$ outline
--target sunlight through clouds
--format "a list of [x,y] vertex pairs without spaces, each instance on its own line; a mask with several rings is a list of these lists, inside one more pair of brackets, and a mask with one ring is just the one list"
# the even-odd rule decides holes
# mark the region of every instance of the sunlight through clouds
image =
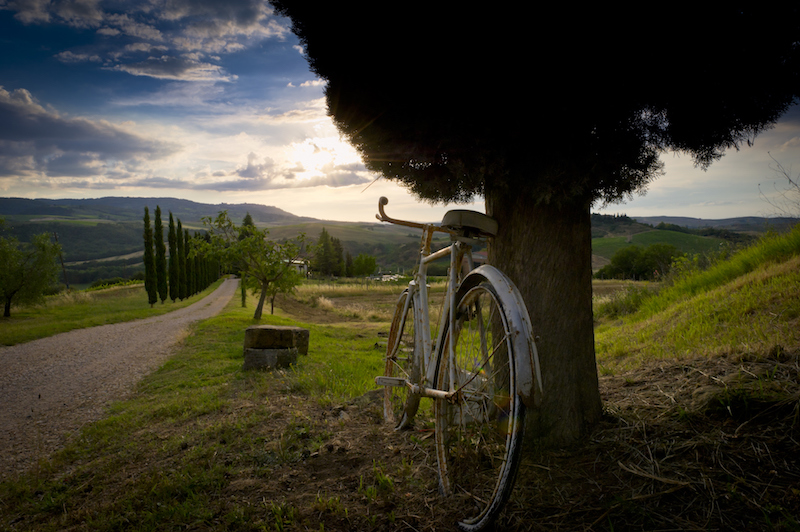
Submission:
[[[423,204],[403,188],[366,170],[356,150],[342,138],[327,113],[325,82],[310,71],[300,42],[289,30],[289,21],[276,15],[265,0],[207,1],[96,0],[57,2],[46,0],[0,0],[0,35],[4,35],[4,53],[0,55],[0,190],[3,195],[26,197],[172,196],[208,203],[259,202],[280,207],[294,214],[336,220],[373,221],[378,196],[387,195],[396,213],[421,221],[437,221],[447,207]],[[667,174],[652,183],[645,195],[603,211],[638,215],[680,214],[705,218],[760,214],[764,202],[759,199],[758,184],[774,181],[770,154],[784,166],[800,169],[800,105],[796,107],[773,128],[756,138],[755,146],[729,152],[706,172],[695,168],[690,158],[663,154]],[[471,207],[484,210],[480,199]]]

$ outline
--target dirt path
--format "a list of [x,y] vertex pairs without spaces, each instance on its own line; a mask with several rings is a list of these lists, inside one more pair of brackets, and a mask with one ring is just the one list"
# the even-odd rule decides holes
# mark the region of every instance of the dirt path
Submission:
[[109,402],[123,398],[143,376],[154,370],[167,360],[173,348],[184,336],[190,323],[212,317],[222,310],[236,291],[238,280],[228,279],[212,294],[189,306],[164,315],[129,322],[77,330],[14,346],[0,348],[0,450],[0,478],[27,469],[63,445],[67,438],[86,424],[101,419]]

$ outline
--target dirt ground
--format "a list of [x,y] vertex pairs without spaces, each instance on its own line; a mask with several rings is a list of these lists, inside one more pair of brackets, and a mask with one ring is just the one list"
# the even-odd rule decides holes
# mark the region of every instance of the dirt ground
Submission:
[[[636,371],[599,377],[605,416],[581,444],[569,449],[539,449],[529,441],[512,498],[496,528],[504,530],[800,530],[800,351],[776,347],[769,353],[734,353],[720,358],[654,362]],[[458,502],[438,496],[433,434],[422,422],[415,430],[395,432],[382,423],[379,390],[347,404],[320,410],[311,399],[287,397],[306,418],[316,420],[313,431],[328,434],[328,441],[317,451],[303,454],[303,435],[295,444],[299,451],[298,459],[256,490],[278,502],[281,508],[296,509],[288,530],[451,530],[458,515]],[[303,321],[331,320],[300,304],[283,307]],[[244,485],[241,496],[253,498],[252,485]]]

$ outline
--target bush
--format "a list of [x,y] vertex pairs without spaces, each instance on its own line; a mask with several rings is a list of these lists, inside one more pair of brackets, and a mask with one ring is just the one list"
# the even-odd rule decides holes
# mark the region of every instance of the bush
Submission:
[[125,283],[129,281],[121,277],[113,277],[115,278],[103,279],[99,279],[91,283],[89,287],[91,289],[95,288],[99,288],[121,284]]
[[669,273],[671,265],[674,259],[683,255],[679,249],[672,245],[659,243],[650,245],[645,249],[635,245],[628,246],[619,250],[612,258],[610,264],[602,268],[595,274],[595,278],[604,279],[658,280]]

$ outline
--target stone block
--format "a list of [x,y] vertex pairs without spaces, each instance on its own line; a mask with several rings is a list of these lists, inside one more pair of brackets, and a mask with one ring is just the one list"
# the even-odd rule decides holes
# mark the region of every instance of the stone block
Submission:
[[308,354],[308,348],[310,335],[309,330],[299,327],[268,325],[257,325],[248,327],[245,334],[244,349],[276,349],[297,348],[299,354],[304,355]]
[[243,370],[268,370],[286,367],[296,363],[298,352],[297,348],[274,349],[266,349],[246,348],[244,351],[244,363]]

